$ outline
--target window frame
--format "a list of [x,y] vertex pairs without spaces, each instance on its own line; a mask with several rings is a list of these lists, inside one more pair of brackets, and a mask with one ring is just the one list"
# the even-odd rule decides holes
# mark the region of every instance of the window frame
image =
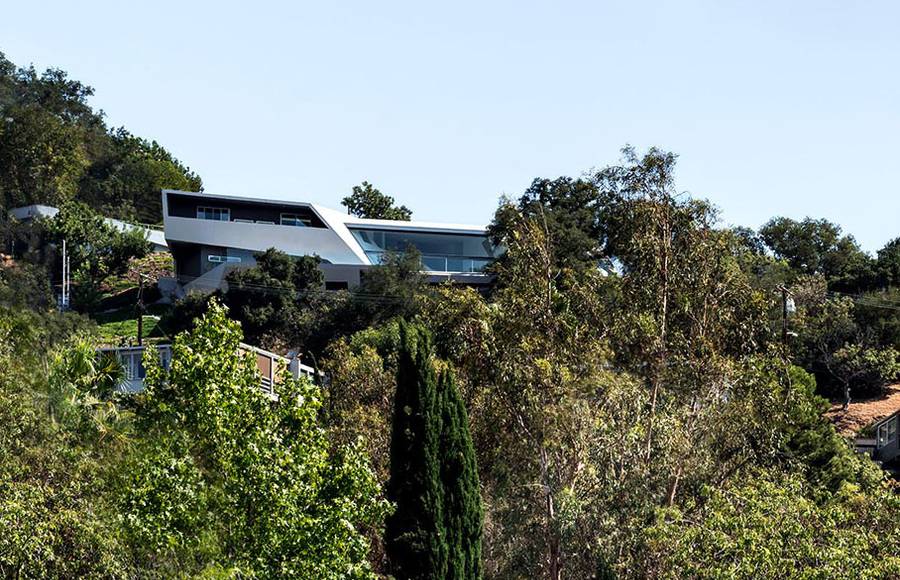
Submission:
[[[213,206],[198,206],[196,208],[196,218],[209,221],[221,221],[230,222],[231,220],[230,208],[217,207]],[[219,212],[219,216],[224,216],[225,219],[219,219],[207,217],[205,216],[210,214],[215,215],[215,212]]]
[[[313,227],[311,218],[306,218],[297,213],[287,212],[281,212],[279,218],[279,225],[295,227],[304,227],[308,228]],[[299,223],[285,223],[285,219],[292,220]]]
[[898,418],[895,416],[886,421],[879,426],[876,434],[877,442],[877,448],[880,449],[889,445],[897,440],[898,430]]
[[496,249],[486,234],[459,232],[418,231],[357,226],[353,225],[348,227],[354,239],[366,255],[372,264],[380,264],[385,253],[390,252],[401,253],[410,246],[416,248],[421,255],[422,271],[433,273],[482,273],[489,264],[496,260]]
[[224,263],[241,263],[243,258],[236,256],[229,256],[225,255],[209,254],[207,257],[207,261],[211,263],[221,264]]

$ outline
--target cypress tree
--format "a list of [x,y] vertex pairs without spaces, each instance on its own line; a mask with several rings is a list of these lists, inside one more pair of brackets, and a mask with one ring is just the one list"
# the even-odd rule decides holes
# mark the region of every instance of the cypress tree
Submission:
[[448,370],[437,376],[433,362],[430,336],[426,330],[401,321],[396,393],[394,403],[391,448],[391,474],[387,489],[388,498],[396,504],[396,509],[386,522],[385,545],[393,576],[405,579],[461,580],[480,579],[483,574],[481,556],[483,517],[476,460],[464,403],[459,395],[452,372]]
[[393,576],[404,579],[445,579],[447,571],[447,548],[444,521],[440,458],[441,413],[435,372],[431,359],[431,344],[427,332],[401,321],[396,395],[394,403],[391,448],[391,473],[387,488],[388,498],[396,504],[396,511],[386,520],[385,545]]
[[441,402],[442,419],[441,454],[442,459],[441,476],[444,499],[444,527],[447,532],[448,556],[447,579],[458,580],[480,579],[482,575],[482,561],[481,557],[483,518],[475,453],[469,429],[465,406],[457,390],[452,372],[448,370],[441,373],[438,388]]

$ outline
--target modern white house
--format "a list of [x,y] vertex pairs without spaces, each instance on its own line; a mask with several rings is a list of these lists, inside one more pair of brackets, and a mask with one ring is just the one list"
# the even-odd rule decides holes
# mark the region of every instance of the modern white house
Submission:
[[177,279],[184,290],[211,291],[222,286],[224,276],[230,269],[254,265],[253,254],[273,247],[293,256],[315,255],[319,257],[328,289],[349,288],[358,285],[366,269],[379,264],[387,252],[403,252],[411,246],[421,254],[423,270],[433,282],[451,280],[470,285],[487,285],[491,279],[483,270],[500,252],[490,241],[485,226],[365,219],[309,203],[226,196],[164,189],[162,200],[165,239],[175,261]]

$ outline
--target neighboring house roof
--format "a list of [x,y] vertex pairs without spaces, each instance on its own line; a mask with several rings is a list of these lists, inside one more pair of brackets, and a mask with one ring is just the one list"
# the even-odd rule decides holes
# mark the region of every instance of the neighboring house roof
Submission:
[[900,410],[893,413],[878,420],[874,423],[874,427],[877,428],[885,423],[889,420],[899,415],[900,415]]
[[900,384],[888,386],[885,395],[874,399],[856,401],[852,401],[848,409],[844,411],[840,402],[834,403],[826,413],[827,417],[833,422],[838,432],[846,437],[855,435],[868,426],[879,423],[900,411]]
[[15,208],[9,210],[9,214],[16,219],[22,221],[38,218],[40,217],[49,218],[55,217],[58,213],[59,209],[55,207],[38,204],[37,204]]
[[167,242],[165,238],[165,233],[161,227],[153,227],[142,225],[137,225],[111,218],[104,218],[107,223],[122,232],[132,229],[138,229],[144,232],[148,241],[157,246],[167,248]]
[[166,189],[162,193],[169,194],[202,197],[211,200],[219,200],[272,205],[311,208],[330,226],[340,224],[347,226],[382,228],[388,228],[392,230],[428,231],[433,232],[485,234],[487,230],[487,225],[458,224],[435,222],[390,220],[362,218],[343,212],[312,203],[298,201],[211,194],[203,192],[194,192]]
[[[167,244],[164,233],[161,229],[156,228],[144,225],[133,224],[112,218],[104,218],[105,222],[120,231],[126,231],[130,229],[137,229],[142,231],[147,235],[147,240],[156,246],[166,248]],[[37,204],[10,209],[9,214],[16,219],[20,221],[26,221],[38,218],[53,218],[59,213],[59,209],[55,207]]]

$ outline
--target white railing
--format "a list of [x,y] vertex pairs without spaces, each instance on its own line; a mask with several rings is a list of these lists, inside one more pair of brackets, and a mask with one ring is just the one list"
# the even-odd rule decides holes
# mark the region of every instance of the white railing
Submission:
[[[99,353],[112,353],[123,367],[123,379],[117,390],[122,393],[135,393],[143,391],[146,372],[143,362],[144,353],[147,348],[156,348],[161,365],[164,369],[168,370],[172,359],[172,349],[170,344],[150,346],[109,347],[98,349]],[[315,369],[301,363],[298,358],[290,359],[245,343],[239,343],[239,353],[249,353],[255,356],[255,360],[260,377],[260,388],[268,394],[272,394],[274,390],[274,385],[278,383],[280,372],[279,367],[286,370],[293,378],[298,378],[302,375],[312,379],[316,373]]]
[[[451,256],[429,255],[423,254],[420,258],[423,271],[430,272],[465,273],[483,273],[484,269],[494,260],[492,258],[468,256]],[[369,250],[366,253],[372,263],[377,265],[382,263],[384,256],[389,252]]]
[[120,393],[134,393],[142,391],[144,387],[143,383],[146,376],[146,370],[143,363],[144,352],[148,348],[156,348],[161,365],[164,369],[168,369],[171,362],[172,352],[170,345],[156,345],[154,346],[138,346],[103,348],[99,349],[99,353],[111,353],[117,358],[123,369],[123,379],[117,389]]

